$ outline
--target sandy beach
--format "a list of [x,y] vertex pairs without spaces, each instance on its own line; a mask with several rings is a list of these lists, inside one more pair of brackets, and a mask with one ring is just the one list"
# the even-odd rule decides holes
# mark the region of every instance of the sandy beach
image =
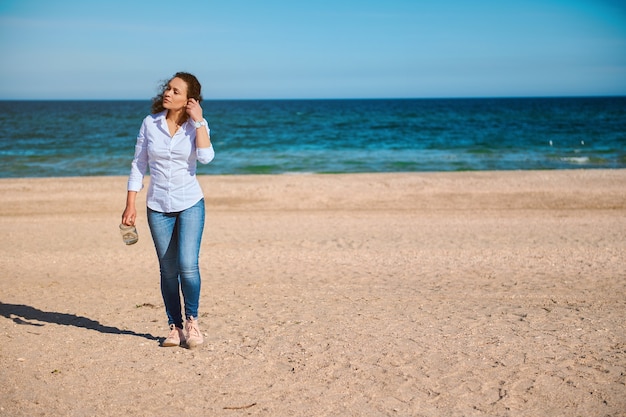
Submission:
[[138,218],[139,243],[125,247],[117,228],[125,201],[126,177],[0,179],[0,338],[0,416],[549,416],[626,416],[626,170],[555,171],[249,176],[204,176],[200,178],[206,197],[207,219],[201,255],[202,291],[200,321],[206,344],[195,350],[159,347],[168,330],[159,288],[158,265],[143,210]]

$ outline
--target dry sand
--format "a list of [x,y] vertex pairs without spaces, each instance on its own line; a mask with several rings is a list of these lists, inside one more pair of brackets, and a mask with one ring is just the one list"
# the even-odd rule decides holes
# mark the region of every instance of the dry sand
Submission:
[[117,229],[124,203],[126,178],[0,179],[0,338],[0,416],[626,416],[626,170],[559,171],[271,176],[205,176],[200,179],[206,195],[207,221],[201,253],[202,288],[200,321],[207,343],[197,350],[158,346],[168,327],[159,290],[158,266],[142,209],[138,223],[140,242],[127,248]]

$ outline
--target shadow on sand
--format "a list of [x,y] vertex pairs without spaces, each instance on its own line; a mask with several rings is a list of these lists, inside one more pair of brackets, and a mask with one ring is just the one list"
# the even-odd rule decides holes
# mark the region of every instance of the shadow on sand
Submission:
[[0,315],[5,317],[20,325],[40,326],[44,326],[45,324],[29,322],[28,320],[34,320],[38,322],[58,324],[60,325],[73,326],[93,330],[107,334],[128,335],[146,338],[150,340],[159,341],[160,339],[150,334],[144,333],[138,333],[128,330],[124,330],[114,327],[106,326],[94,320],[84,317],[71,314],[43,311],[26,305],[12,304],[7,304],[0,302]]

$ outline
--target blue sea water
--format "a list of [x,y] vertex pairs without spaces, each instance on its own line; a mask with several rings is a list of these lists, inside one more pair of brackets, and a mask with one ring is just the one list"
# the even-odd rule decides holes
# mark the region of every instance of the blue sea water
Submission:
[[[254,174],[509,170],[594,168],[626,168],[626,97],[589,97],[581,98],[408,99],[370,100],[226,100],[203,102],[204,115],[209,122],[217,157],[210,165],[199,165],[198,174]],[[0,101],[0,177],[31,177],[127,175],[134,150],[135,140],[141,122],[150,109],[149,101]]]

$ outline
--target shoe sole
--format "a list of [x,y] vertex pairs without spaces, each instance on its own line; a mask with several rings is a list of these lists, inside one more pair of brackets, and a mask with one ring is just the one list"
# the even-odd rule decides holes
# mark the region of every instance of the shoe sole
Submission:
[[195,348],[203,344],[203,341],[198,342],[194,341],[187,341],[187,346],[191,349]]

